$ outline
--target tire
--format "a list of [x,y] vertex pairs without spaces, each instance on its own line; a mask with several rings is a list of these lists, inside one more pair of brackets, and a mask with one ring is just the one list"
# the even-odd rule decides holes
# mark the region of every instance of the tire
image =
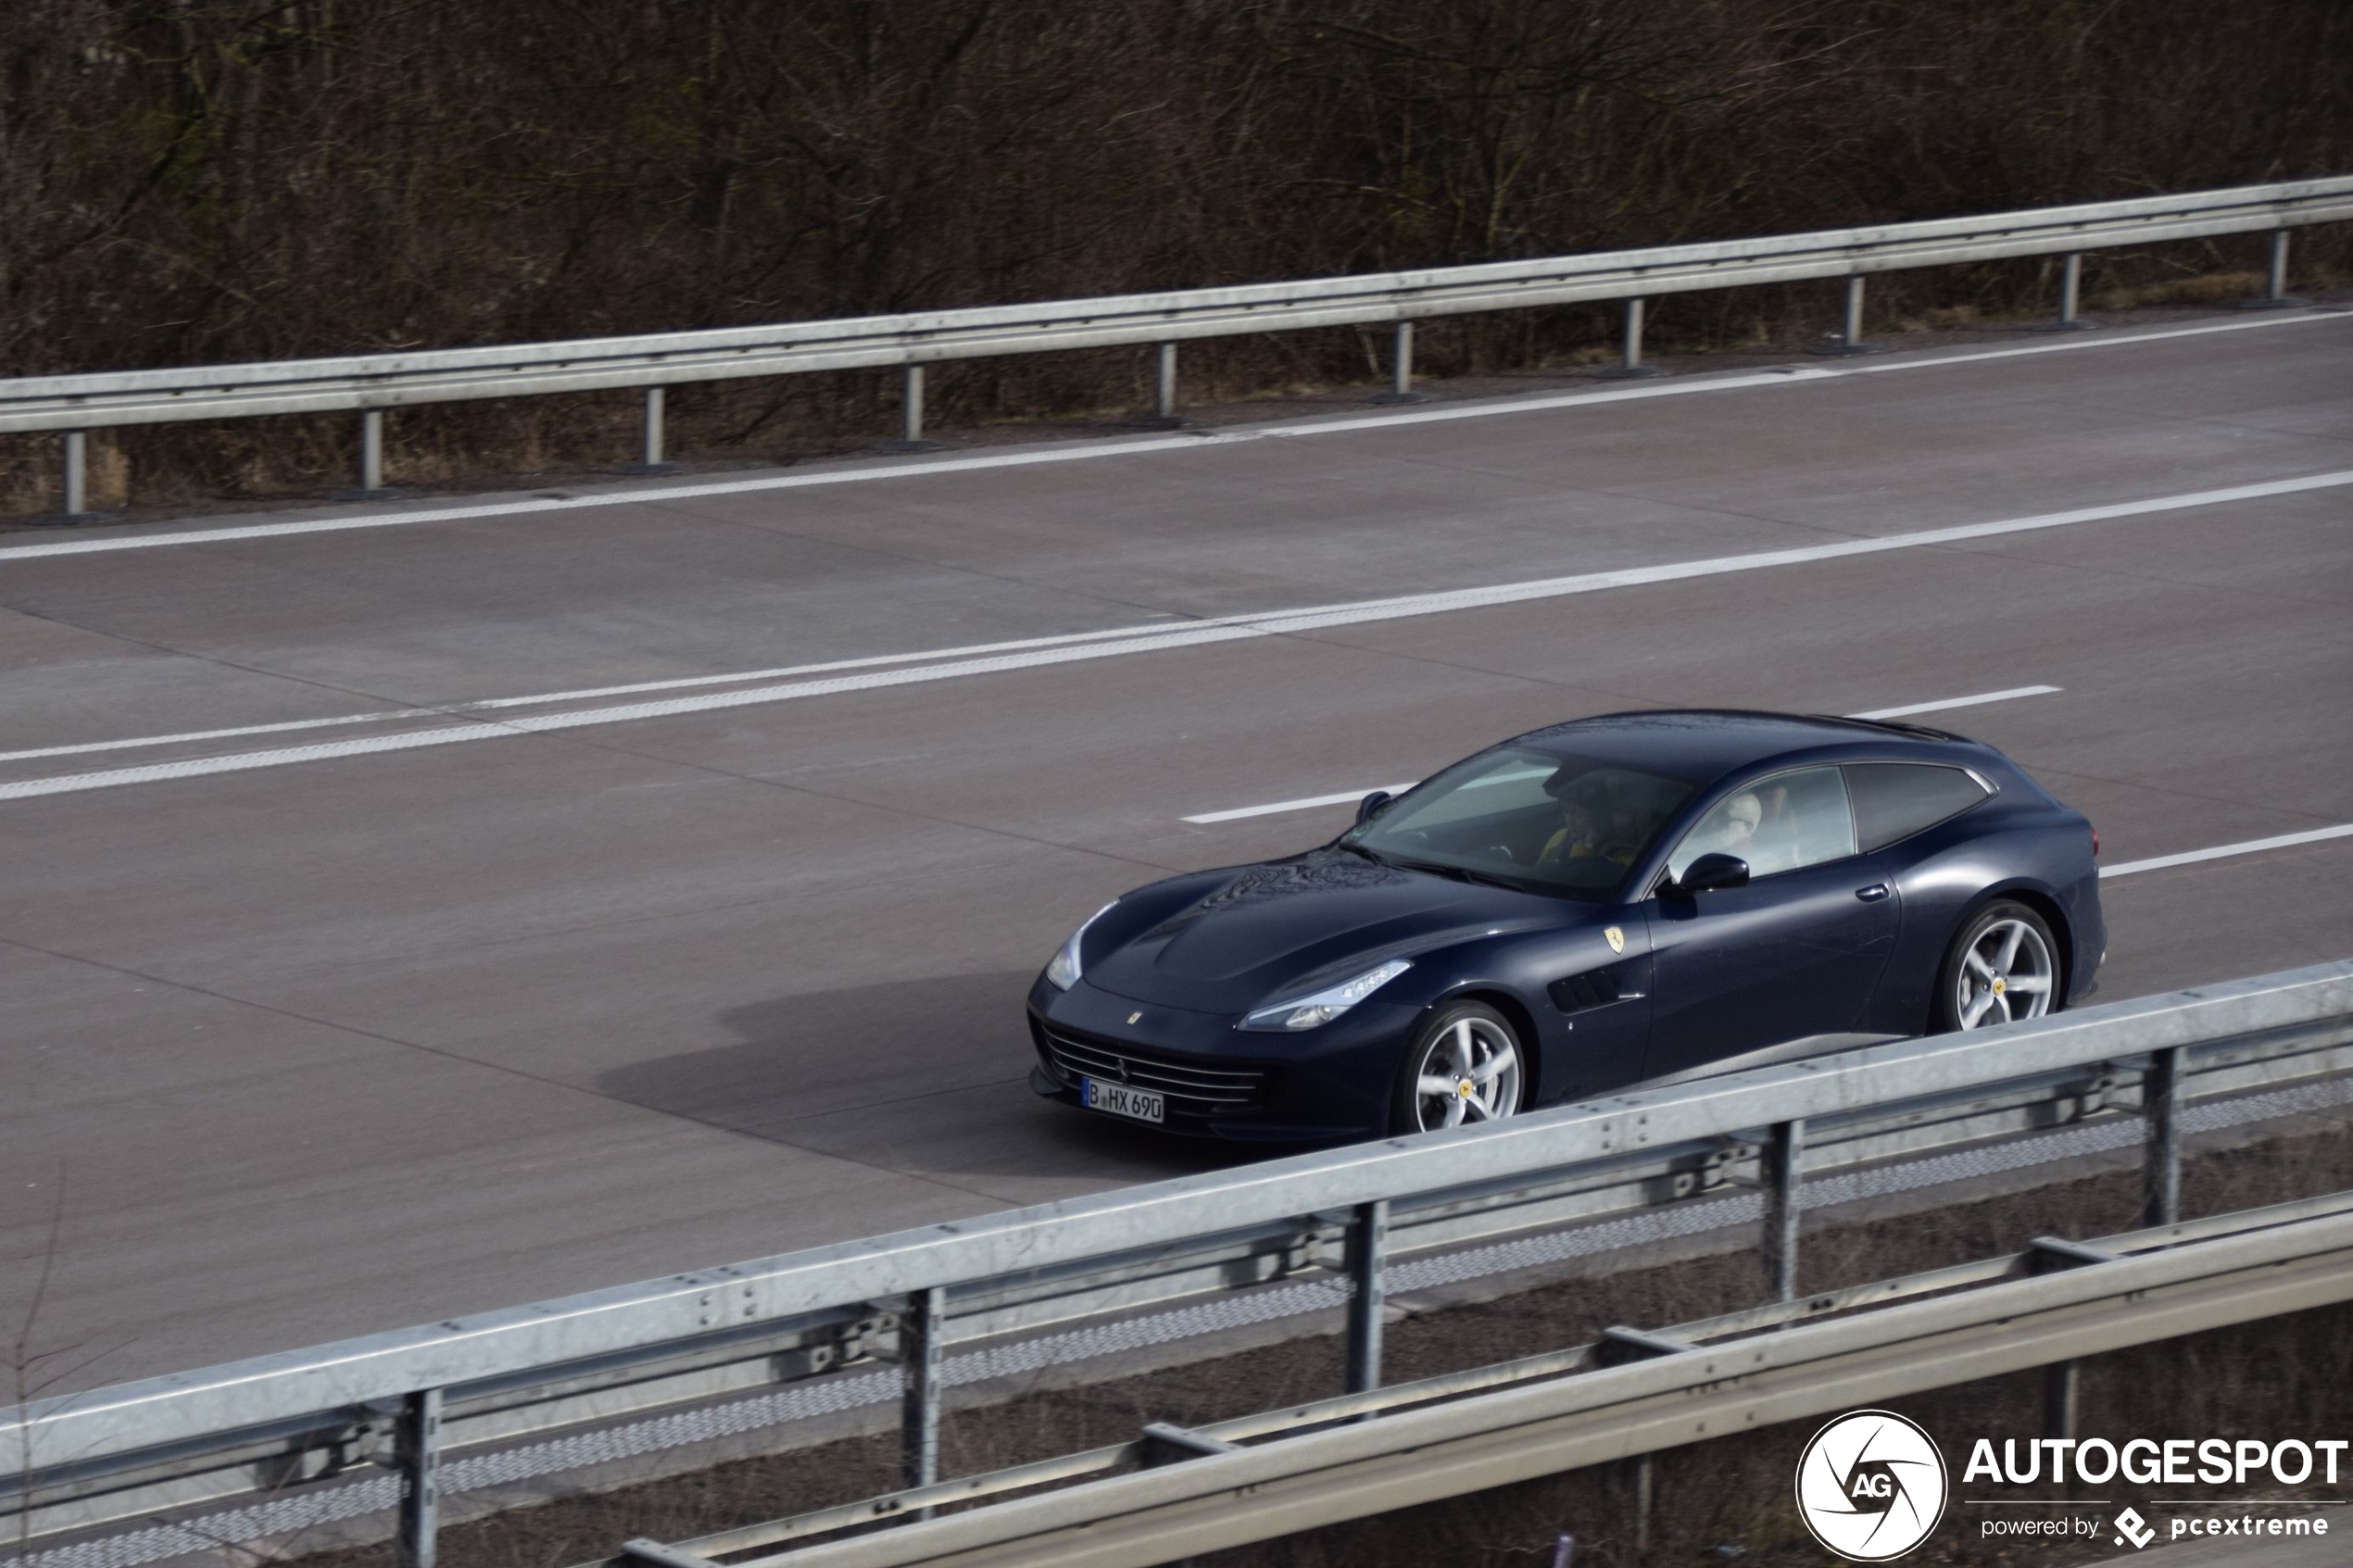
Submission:
[[1509,1021],[1492,1006],[1466,1000],[1441,1007],[1417,1029],[1403,1060],[1392,1097],[1391,1132],[1407,1134],[1507,1118],[1520,1111],[1529,1082],[1527,1047]]
[[2058,945],[2044,919],[2030,907],[2011,900],[1995,900],[1976,910],[1958,929],[1940,967],[1931,1019],[1931,1033],[1955,1032],[2057,1012],[2065,1002]]

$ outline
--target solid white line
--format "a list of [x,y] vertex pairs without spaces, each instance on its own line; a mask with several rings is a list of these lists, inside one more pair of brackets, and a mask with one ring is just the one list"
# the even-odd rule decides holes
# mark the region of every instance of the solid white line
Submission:
[[[1186,823],[1205,825],[1243,819],[1359,801],[1373,790],[1364,789],[1183,817]],[[2050,685],[2028,686],[1844,716],[1859,720],[1884,720],[1913,714],[1994,703],[2026,696],[2058,693],[2062,688]],[[1415,786],[1412,783],[1376,786],[1396,796]]]
[[2103,879],[2346,837],[2353,836],[2353,823],[2322,828],[2103,867],[2100,873]]
[[0,784],[0,799],[19,798],[599,724],[611,723],[1108,658],[1134,653],[1359,624],[1947,544],[2353,484],[2353,470],[1994,521],[1618,571],[1091,633],[1089,641],[812,680],[374,737]]
[[[1284,801],[1264,805],[1217,811],[1185,817],[1181,821],[1194,824],[1209,824],[1297,810],[1360,801],[1375,790],[1367,789]],[[1374,787],[1393,795],[1402,794],[1418,781]]]
[[1207,433],[1110,441],[1076,447],[941,458],[743,480],[611,491],[579,496],[526,499],[165,533],[145,533],[0,547],[0,559],[20,559],[567,511],[1058,463],[1218,446],[1260,439],[1315,436],[1644,399],[1792,384],[1867,374],[2347,320],[2337,313],[2265,315],[2248,320],[2134,333],[2099,334],[2016,347],[1895,360],[1663,381],[1633,386],[1480,402],[1284,425],[1254,426]]
[[693,677],[680,677],[598,687],[460,702],[439,706],[397,709],[211,730],[99,741],[0,753],[0,762],[145,747],[364,723],[444,718],[618,696],[687,689],[802,676],[824,672],[980,656],[996,653],[1144,635],[1158,631],[1202,624],[1196,621],[1177,620],[1086,632]]
[[2045,684],[2020,687],[1966,696],[1944,699],[1847,715],[1852,720],[1881,721],[2000,702],[2034,696],[2057,694],[2063,689],[2057,686]]

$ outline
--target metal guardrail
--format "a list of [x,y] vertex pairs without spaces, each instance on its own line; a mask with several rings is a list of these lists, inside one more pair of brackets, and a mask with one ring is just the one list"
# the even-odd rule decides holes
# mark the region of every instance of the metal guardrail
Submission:
[[1177,345],[1184,340],[1335,326],[1393,325],[1391,399],[1412,399],[1412,324],[1416,319],[1609,300],[1627,303],[1623,373],[1641,373],[1642,300],[1676,293],[1831,278],[1848,281],[1842,351],[1860,352],[1864,278],[1872,273],[2041,255],[2066,256],[2057,324],[2076,326],[2080,257],[2084,251],[2259,231],[2273,234],[2267,302],[2285,305],[2289,229],[2353,219],[2353,177],[2337,177],[1944,220],[1499,263],[1139,295],[623,337],[285,361],[23,378],[0,382],[0,433],[65,433],[65,516],[84,515],[83,433],[95,428],[296,413],[359,412],[362,418],[360,490],[381,490],[384,410],[465,400],[633,388],[646,390],[642,465],[661,465],[664,386],[860,368],[903,367],[902,447],[922,446],[924,366],[945,360],[1148,344],[1159,345],[1157,418],[1176,420]]
[[[1648,1458],[1658,1450],[2024,1369],[2046,1367],[2045,1436],[2076,1437],[2079,1358],[2353,1298],[2353,1192],[2082,1242],[2045,1236],[2020,1252],[1658,1329],[1610,1328],[1592,1343],[1373,1391],[1183,1428],[1151,1424],[1138,1440],[672,1544],[636,1538],[589,1568],[1140,1568],[1604,1461]],[[1634,1550],[1644,1549],[1652,1487],[1637,1478]],[[902,1526],[793,1548],[786,1543],[879,1524]],[[925,1524],[922,1511],[967,1503],[985,1505]],[[1090,1475],[1107,1477],[1041,1496],[1034,1488]]]
[[39,1402],[0,1412],[0,1512],[28,1512],[36,1537],[142,1515],[160,1506],[258,1493],[376,1461],[401,1473],[406,1561],[431,1564],[443,1452],[823,1373],[846,1361],[894,1351],[905,1392],[904,1447],[910,1485],[935,1482],[947,1347],[1302,1276],[1347,1281],[1351,1389],[1378,1386],[1384,1271],[1393,1261],[1666,1202],[1753,1173],[1766,1194],[1764,1243],[1777,1298],[1793,1297],[1803,1183],[1837,1169],[2064,1123],[2140,1122],[2151,1223],[2177,1219],[2182,1122],[2191,1103],[2353,1073],[2353,960],[2095,1009],[1981,1032],[1889,1044],[1546,1110],[1494,1125],[1367,1144],[962,1221]]

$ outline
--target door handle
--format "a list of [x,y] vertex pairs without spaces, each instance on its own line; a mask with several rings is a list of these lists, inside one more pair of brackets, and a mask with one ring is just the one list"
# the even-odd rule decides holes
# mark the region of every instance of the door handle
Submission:
[[1865,886],[1856,890],[1856,897],[1860,900],[1868,903],[1881,900],[1888,897],[1890,890],[1887,884],[1882,882]]

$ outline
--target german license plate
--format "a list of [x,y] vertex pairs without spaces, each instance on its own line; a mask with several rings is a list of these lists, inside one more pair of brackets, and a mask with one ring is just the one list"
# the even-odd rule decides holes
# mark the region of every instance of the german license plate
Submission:
[[1088,1107],[1134,1120],[1160,1124],[1164,1119],[1164,1098],[1161,1093],[1139,1090],[1126,1085],[1108,1083],[1090,1078],[1081,1078],[1082,1102]]

